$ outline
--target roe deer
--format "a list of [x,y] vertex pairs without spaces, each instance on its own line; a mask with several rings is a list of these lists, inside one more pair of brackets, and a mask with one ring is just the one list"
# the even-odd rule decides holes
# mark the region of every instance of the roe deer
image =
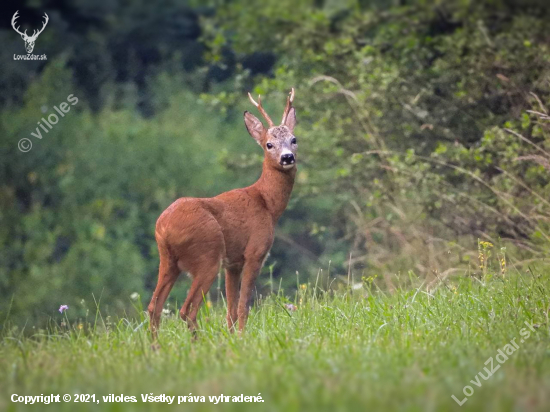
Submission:
[[[248,303],[256,279],[273,242],[275,224],[287,206],[295,180],[297,140],[293,133],[296,122],[295,110],[292,106],[294,95],[294,88],[288,95],[280,126],[275,126],[261,104],[260,95],[257,103],[249,93],[248,97],[268,123],[267,129],[259,119],[247,111],[244,112],[244,122],[249,133],[264,150],[263,168],[260,178],[250,186],[229,191],[212,198],[179,198],[162,213],[157,221],[155,234],[160,257],[158,283],[148,307],[152,337],[156,339],[163,306],[180,272],[184,271],[190,274],[192,282],[187,298],[180,311],[181,318],[186,321],[190,329],[195,332],[197,313],[205,295],[215,280],[222,263],[225,270],[228,327],[232,332],[238,318],[239,332],[244,330],[248,315]],[[239,297],[239,280],[241,284]]]

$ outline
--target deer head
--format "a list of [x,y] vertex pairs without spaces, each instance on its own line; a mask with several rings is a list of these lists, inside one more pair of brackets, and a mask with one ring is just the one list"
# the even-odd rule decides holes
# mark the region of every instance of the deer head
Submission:
[[33,31],[33,35],[29,37],[26,33],[26,29],[23,33],[19,31],[19,25],[17,28],[15,25],[18,17],[18,12],[17,10],[12,19],[11,23],[14,30],[19,34],[20,34],[25,43],[25,47],[28,54],[32,53],[37,38],[44,29],[48,23],[49,19],[48,15],[45,12],[44,18],[45,20],[42,27],[39,31],[35,30]]
[[265,128],[261,121],[249,112],[245,110],[244,117],[245,124],[249,133],[264,150],[265,160],[275,168],[282,170],[288,170],[294,168],[296,164],[297,138],[292,134],[296,123],[296,115],[295,110],[292,106],[294,95],[294,88],[292,88],[287,98],[286,105],[280,126],[274,126],[273,122],[262,106],[260,95],[257,103],[248,92],[249,100],[257,107],[269,126]]

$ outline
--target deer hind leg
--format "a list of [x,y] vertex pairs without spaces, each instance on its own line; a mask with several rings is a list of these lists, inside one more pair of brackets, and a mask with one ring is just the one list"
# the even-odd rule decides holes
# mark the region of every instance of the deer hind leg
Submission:
[[197,324],[196,320],[198,311],[203,300],[216,278],[220,268],[222,259],[225,252],[225,245],[223,235],[216,221],[213,225],[204,225],[203,238],[199,241],[194,242],[191,247],[187,250],[185,262],[182,258],[182,264],[190,274],[193,280],[185,302],[180,311],[181,318],[186,321],[190,330],[195,331]]
[[158,336],[158,329],[163,307],[168,296],[174,284],[178,277],[180,272],[175,261],[171,257],[165,248],[159,244],[159,250],[160,260],[158,282],[150,303],[148,307],[148,310],[150,318],[150,329],[153,339],[156,340]]
[[197,327],[197,322],[196,320],[199,308],[213,283],[218,273],[220,265],[219,260],[216,264],[206,265],[203,267],[198,269],[195,275],[192,274],[193,280],[187,297],[180,311],[180,315],[182,320],[186,321],[190,330],[195,331]]
[[234,267],[226,268],[225,273],[226,294],[227,304],[227,322],[229,330],[232,332],[234,331],[234,326],[237,321],[238,317],[239,284],[242,266]]

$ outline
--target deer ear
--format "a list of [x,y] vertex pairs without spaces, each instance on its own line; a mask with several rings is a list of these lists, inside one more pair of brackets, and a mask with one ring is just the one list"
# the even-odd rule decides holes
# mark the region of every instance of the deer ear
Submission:
[[249,133],[256,141],[260,146],[263,143],[264,127],[260,120],[250,113],[251,112],[246,111],[244,113],[244,119],[245,125]]
[[289,129],[292,133],[293,131],[297,121],[296,117],[296,113],[294,108],[291,108],[288,113],[286,117],[285,124]]

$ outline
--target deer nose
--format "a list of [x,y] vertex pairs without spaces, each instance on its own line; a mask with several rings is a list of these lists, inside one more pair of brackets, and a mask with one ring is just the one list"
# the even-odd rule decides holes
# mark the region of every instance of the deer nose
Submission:
[[286,153],[288,154],[283,154],[281,157],[281,162],[280,160],[281,165],[290,165],[295,163],[295,159],[294,154],[290,153]]

